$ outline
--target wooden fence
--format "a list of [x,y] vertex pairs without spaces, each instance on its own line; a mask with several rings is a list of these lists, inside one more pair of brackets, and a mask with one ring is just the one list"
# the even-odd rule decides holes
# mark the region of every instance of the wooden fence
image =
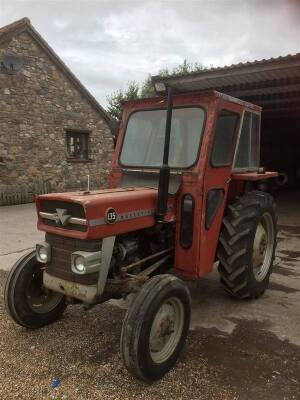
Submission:
[[33,202],[36,195],[41,194],[45,194],[51,192],[51,187],[49,182],[38,181],[32,184],[7,185],[0,184],[0,206],[7,205],[13,205]]

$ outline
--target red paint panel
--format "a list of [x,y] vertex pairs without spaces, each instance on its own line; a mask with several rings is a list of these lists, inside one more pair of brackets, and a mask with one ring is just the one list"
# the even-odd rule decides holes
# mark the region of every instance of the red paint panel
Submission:
[[215,123],[216,123],[218,112],[225,109],[234,112],[240,116],[238,124],[237,123],[234,139],[231,148],[231,161],[229,166],[215,167],[211,164],[210,159],[212,151],[215,127],[212,129],[210,137],[210,144],[207,150],[207,156],[204,180],[203,205],[203,210],[206,210],[206,203],[207,193],[212,189],[224,189],[224,198],[222,203],[219,207],[211,227],[208,230],[205,225],[205,212],[202,213],[200,249],[200,253],[198,269],[198,276],[201,277],[212,271],[214,262],[216,258],[216,253],[221,227],[223,217],[229,190],[229,184],[231,179],[232,167],[238,134],[240,126],[243,108],[241,105],[222,100],[216,109],[215,118]]
[[[202,225],[204,209],[203,208],[203,186],[209,150],[211,145],[211,134],[215,121],[215,110],[219,100],[215,98],[207,98],[201,103],[205,108],[207,112],[207,118],[201,148],[199,160],[194,168],[193,173],[186,173],[183,178],[183,182],[180,194],[177,203],[176,245],[175,248],[175,270],[186,279],[197,279],[199,275],[200,256],[201,250],[202,230],[201,225]],[[188,249],[184,249],[180,244],[179,231],[180,233],[180,207],[182,196],[187,193],[191,193],[193,195],[195,202],[194,229],[193,236],[193,245]]]
[[[215,98],[206,104],[208,115],[200,156],[196,169],[200,173],[196,173],[194,179],[189,188],[187,184],[182,186],[181,196],[190,191],[195,197],[195,210],[193,246],[187,250],[182,249],[180,245],[178,232],[176,236],[175,269],[186,279],[196,279],[212,271],[215,259],[220,230],[228,193],[228,189],[232,170],[232,165],[221,167],[213,167],[210,162],[212,148],[216,121],[219,110],[224,109],[235,112],[241,116],[243,109],[240,104],[234,104],[221,98]],[[218,188],[224,189],[224,199],[218,210],[213,223],[210,229],[206,229],[205,224],[206,197],[209,190]],[[237,126],[231,152],[231,165],[233,160],[239,126]],[[177,229],[180,230],[180,221],[177,210],[177,216],[178,220]]]
[[[99,191],[93,191],[88,194],[78,193],[69,193],[42,195],[37,197],[37,210],[40,211],[40,200],[58,200],[78,203],[83,205],[88,223],[88,228],[86,232],[81,232],[61,227],[54,227],[43,224],[41,218],[38,216],[38,229],[48,232],[64,236],[82,239],[94,239],[117,235],[153,226],[155,225],[155,220],[154,216],[146,216],[117,222],[113,224],[105,224],[92,226],[90,221],[104,219],[105,213],[108,208],[114,208],[118,215],[124,213],[131,213],[142,210],[155,210],[157,198],[157,190],[148,188],[137,188],[133,189],[110,189]],[[174,220],[174,200],[170,199],[168,204],[171,209],[167,215],[167,220]]]

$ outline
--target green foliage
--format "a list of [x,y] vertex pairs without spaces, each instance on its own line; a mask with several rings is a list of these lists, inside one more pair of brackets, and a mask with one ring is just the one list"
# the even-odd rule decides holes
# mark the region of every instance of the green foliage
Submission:
[[195,72],[199,72],[203,70],[204,66],[201,64],[196,62],[194,63],[189,63],[185,58],[182,63],[175,67],[171,69],[171,70],[166,67],[162,69],[158,72],[158,75],[162,77],[172,77],[180,75],[183,75]]
[[204,69],[203,65],[199,63],[190,63],[185,59],[182,64],[181,64],[174,68],[173,69],[168,75],[168,76],[172,76],[183,75],[195,72],[198,72]]
[[[151,75],[148,75],[146,79],[139,85],[137,82],[133,81],[128,82],[128,87],[124,90],[119,90],[108,96],[107,97],[108,106],[107,107],[107,111],[110,116],[119,123],[121,118],[122,110],[122,103],[127,100],[132,100],[140,98],[147,98],[156,96],[155,90],[151,79]],[[157,74],[163,77],[170,77],[188,74],[190,73],[202,71],[204,68],[202,64],[198,63],[189,63],[185,58],[184,61],[176,67],[172,68],[171,70],[166,67],[160,70]]]
[[139,86],[137,82],[133,81],[129,81],[128,86],[124,91],[120,90],[117,91],[108,96],[107,97],[107,104],[108,102],[107,110],[108,114],[115,120],[119,122],[120,122],[121,118],[122,110],[122,103],[125,101],[130,100],[134,100],[138,98],[139,98]]
[[146,98],[153,97],[156,95],[154,87],[152,83],[151,76],[152,75],[148,75],[148,76],[142,84],[139,92],[139,97],[142,98]]

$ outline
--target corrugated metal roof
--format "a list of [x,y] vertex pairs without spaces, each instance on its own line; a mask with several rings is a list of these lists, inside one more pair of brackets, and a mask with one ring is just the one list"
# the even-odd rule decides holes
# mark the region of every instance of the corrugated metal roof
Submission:
[[[180,77],[195,76],[205,73],[209,72],[210,73],[220,71],[223,73],[232,70],[238,69],[242,69],[248,67],[258,67],[262,65],[265,66],[274,63],[278,64],[283,62],[285,63],[290,61],[295,62],[300,61],[300,52],[295,54],[289,54],[285,56],[274,57],[269,59],[264,59],[251,61],[242,63],[242,62],[226,66],[218,67],[206,68],[202,70],[188,73],[177,74],[176,77]],[[158,75],[151,78],[155,81],[163,79]],[[164,79],[169,77],[167,75]],[[171,78],[175,76],[170,76]]]
[[274,104],[274,110],[278,110],[280,105],[285,109],[292,103],[293,109],[299,107],[300,112],[300,53],[293,55],[289,55],[282,57],[259,60],[222,67],[213,68],[191,73],[165,77],[157,76],[152,78],[154,82],[162,82],[170,84],[175,89],[181,92],[194,91],[201,91],[214,89],[248,101],[253,102],[267,109],[272,110],[272,104]]

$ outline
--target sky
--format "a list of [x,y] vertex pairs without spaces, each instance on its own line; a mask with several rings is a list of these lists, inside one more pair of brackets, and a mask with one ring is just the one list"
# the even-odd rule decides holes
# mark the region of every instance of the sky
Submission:
[[175,67],[186,59],[190,62],[196,62],[208,67],[228,65],[235,63],[280,56],[300,52],[300,0],[138,0],[0,0],[0,27],[23,17],[28,17],[32,24],[79,79],[105,108],[107,96],[119,89],[124,89],[131,79],[141,83],[149,74],[156,75],[160,69],[166,67],[171,68]]

